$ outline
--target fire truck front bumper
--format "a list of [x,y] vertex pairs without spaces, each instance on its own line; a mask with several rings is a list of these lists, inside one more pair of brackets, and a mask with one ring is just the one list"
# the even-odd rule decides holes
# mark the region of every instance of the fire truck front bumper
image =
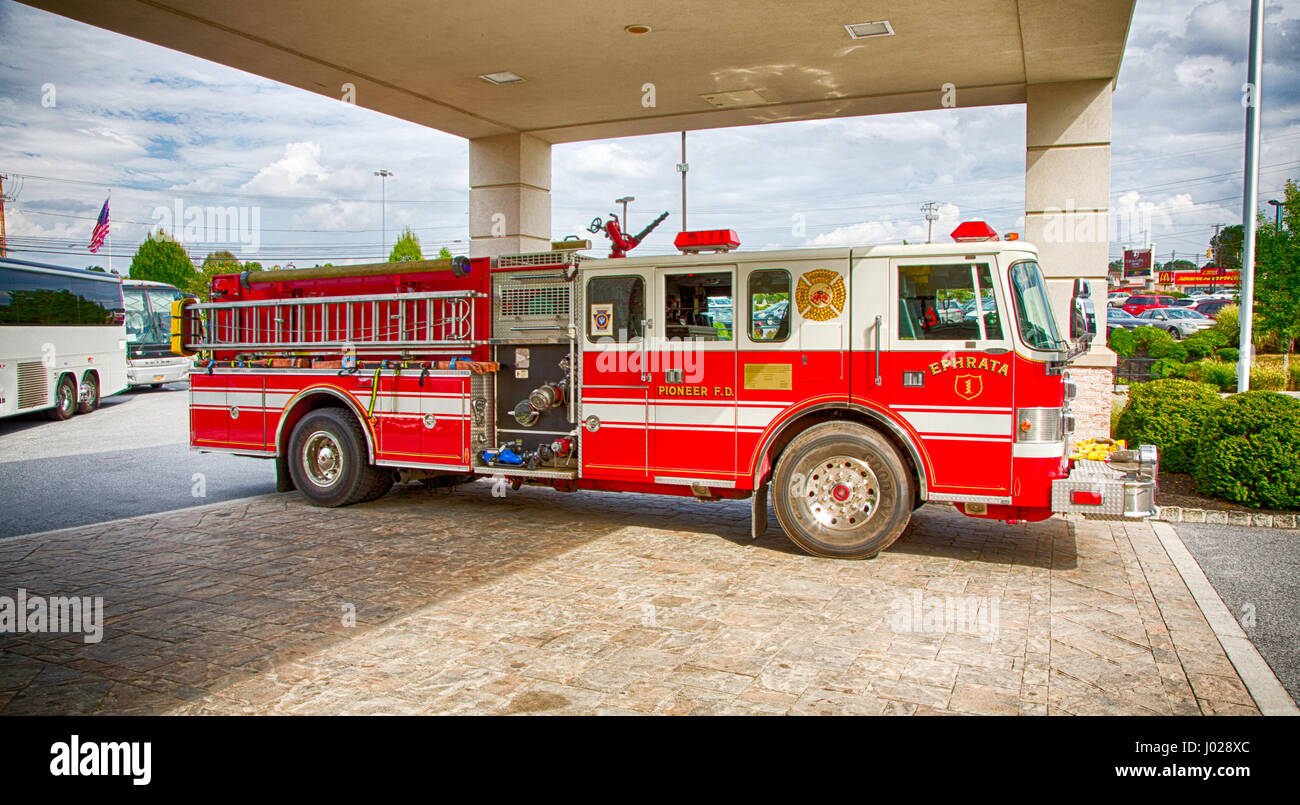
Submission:
[[1068,477],[1052,481],[1052,507],[1055,512],[1083,514],[1094,519],[1121,520],[1139,520],[1154,517],[1158,511],[1155,501],[1158,473],[1158,451],[1154,445],[1141,445],[1137,449],[1117,451],[1106,461],[1084,459],[1075,462]]

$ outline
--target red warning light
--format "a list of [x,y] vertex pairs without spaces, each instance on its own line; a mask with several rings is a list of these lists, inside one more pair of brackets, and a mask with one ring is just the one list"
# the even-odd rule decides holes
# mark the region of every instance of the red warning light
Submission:
[[969,221],[961,223],[950,235],[954,241],[962,243],[969,242],[999,241],[999,238],[995,230],[983,221]]
[[692,253],[706,251],[719,251],[726,252],[738,247],[740,243],[738,234],[733,230],[709,230],[705,231],[693,231],[679,232],[674,241],[674,246],[684,253]]

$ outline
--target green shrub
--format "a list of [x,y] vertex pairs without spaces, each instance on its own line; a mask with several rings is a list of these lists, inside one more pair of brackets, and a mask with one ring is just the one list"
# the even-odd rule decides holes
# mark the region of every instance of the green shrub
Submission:
[[1108,346],[1118,355],[1122,357],[1133,357],[1135,347],[1133,333],[1125,328],[1118,328],[1110,334],[1108,341]]
[[1237,374],[1235,364],[1209,360],[1196,364],[1197,370],[1196,375],[1200,382],[1213,386],[1221,391],[1236,391]]
[[1295,391],[1300,391],[1300,365],[1290,366],[1289,375],[1289,389]]
[[1221,361],[1234,364],[1239,360],[1239,350],[1234,347],[1223,347],[1216,350],[1216,356]]
[[1172,358],[1161,358],[1154,363],[1151,367],[1151,374],[1156,378],[1180,378],[1187,377],[1188,365],[1179,360]]
[[1145,351],[1148,356],[1156,359],[1171,358],[1179,362],[1186,361],[1187,351],[1183,345],[1174,340],[1170,334],[1154,327],[1144,326],[1133,331],[1136,350]]
[[1121,415],[1115,429],[1115,436],[1133,445],[1144,443],[1153,444],[1160,448],[1161,467],[1174,472],[1191,472],[1198,435],[1205,417],[1223,402],[1213,388],[1205,384],[1179,379],[1162,379],[1130,387],[1128,405]]
[[1257,365],[1250,368],[1250,389],[1257,390],[1282,391],[1287,387],[1287,377],[1280,367],[1270,367]]
[[1251,506],[1277,508],[1300,508],[1300,462],[1295,459],[1300,453],[1300,401],[1271,391],[1252,391],[1230,397],[1211,411],[1206,417],[1195,458],[1193,472],[1198,489],[1204,493]]
[[1224,338],[1227,346],[1239,347],[1239,334],[1238,305],[1226,305],[1218,312],[1215,325],[1209,329]]
[[1210,329],[1197,332],[1182,342],[1190,358],[1197,360],[1212,356],[1215,350],[1227,346],[1227,341],[1223,335]]

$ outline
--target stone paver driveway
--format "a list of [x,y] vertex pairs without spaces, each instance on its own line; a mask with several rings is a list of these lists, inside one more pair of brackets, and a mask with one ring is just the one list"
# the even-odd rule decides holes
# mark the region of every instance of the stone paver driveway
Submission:
[[483,482],[448,493],[403,486],[376,503],[337,510],[311,509],[292,493],[0,542],[0,594],[103,596],[105,629],[102,642],[87,644],[80,635],[0,634],[0,713],[434,713],[1149,714],[1256,713],[1254,703],[1149,526],[1058,520],[1015,526],[966,518],[943,506],[919,510],[904,538],[873,562],[846,562],[812,558],[793,549],[774,525],[762,540],[748,539],[748,502],[701,503],[676,498],[525,489],[499,501]]

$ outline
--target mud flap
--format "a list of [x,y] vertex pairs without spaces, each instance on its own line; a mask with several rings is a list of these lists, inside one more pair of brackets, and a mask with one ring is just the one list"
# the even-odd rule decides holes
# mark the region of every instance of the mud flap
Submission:
[[276,473],[276,492],[283,493],[291,491],[296,488],[289,471],[287,458],[282,455],[275,457]]
[[767,515],[768,484],[762,484],[756,489],[751,497],[751,539],[757,539],[767,532]]

